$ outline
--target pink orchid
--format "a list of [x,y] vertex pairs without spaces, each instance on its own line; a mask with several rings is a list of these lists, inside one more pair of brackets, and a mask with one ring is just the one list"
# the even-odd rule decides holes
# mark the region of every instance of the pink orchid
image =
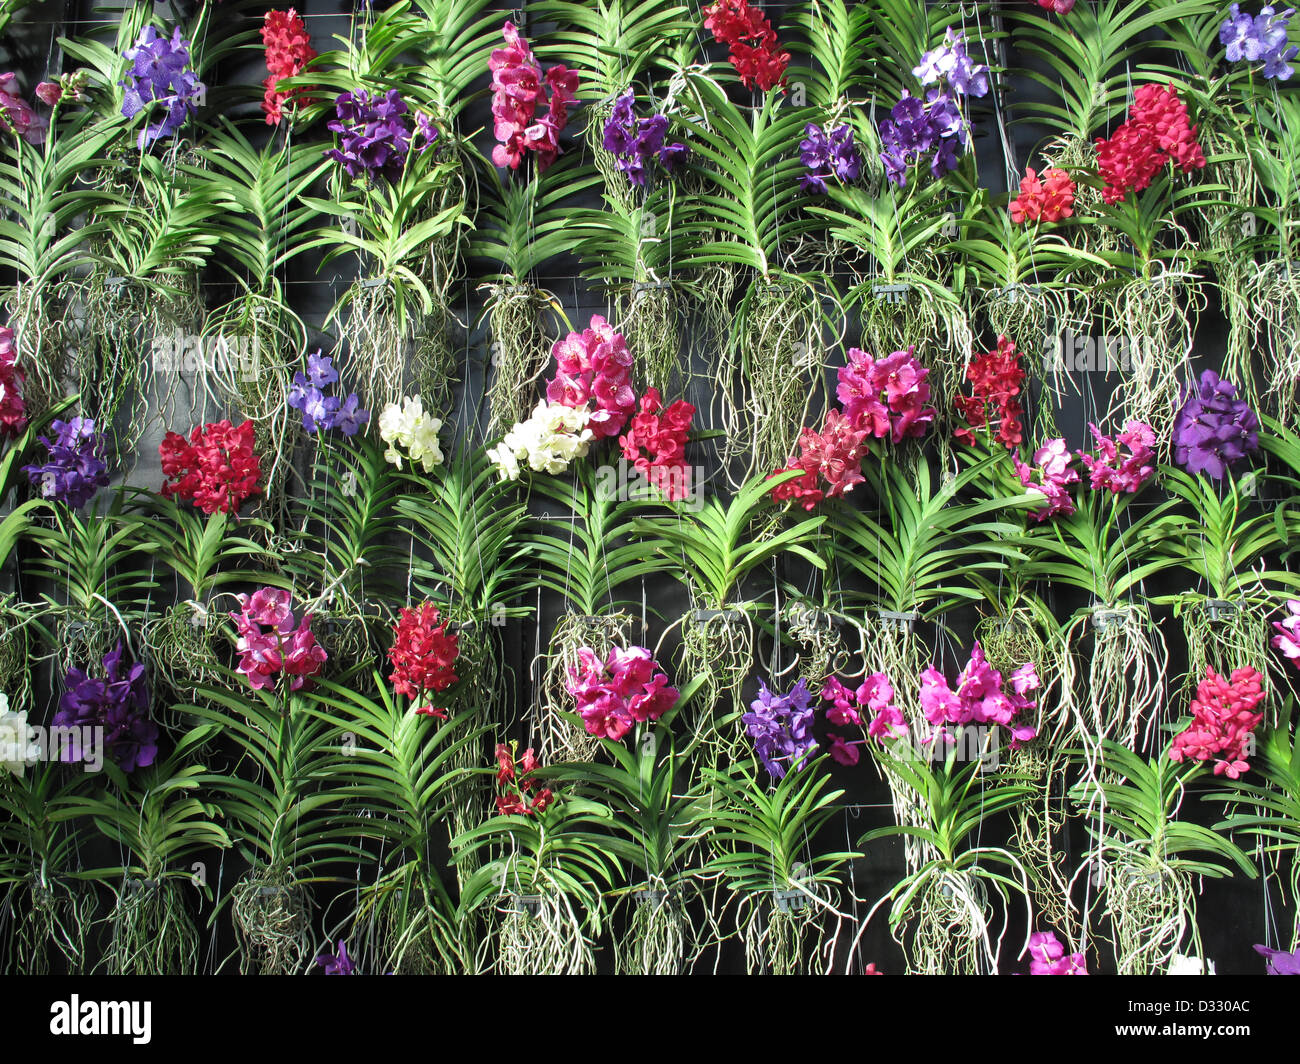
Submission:
[[1277,633],[1272,637],[1271,645],[1278,650],[1299,669],[1300,667],[1300,600],[1288,600],[1286,607],[1289,613],[1285,620],[1272,623]]

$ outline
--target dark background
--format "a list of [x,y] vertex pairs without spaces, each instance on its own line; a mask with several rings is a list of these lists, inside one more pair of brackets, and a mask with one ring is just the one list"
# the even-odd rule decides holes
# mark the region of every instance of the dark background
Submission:
[[[1198,911],[1205,952],[1223,972],[1259,973],[1263,966],[1250,944],[1264,940],[1268,927],[1285,939],[1291,919],[1283,913],[1275,888],[1239,877],[1204,883]],[[0,50],[0,70],[14,68],[29,99],[36,82],[61,70],[56,36],[89,34],[114,25],[113,5],[52,1],[34,5],[11,26]],[[483,382],[490,349],[476,276],[466,277],[452,342],[462,352],[451,427],[458,436],[482,442],[486,423]],[[1006,191],[1009,175],[1023,172],[1042,131],[1009,126],[1006,140],[995,134],[1000,116],[993,95],[973,103],[972,121],[979,132],[976,146],[980,183],[995,193]],[[508,691],[516,717],[515,734],[528,741],[528,715],[537,698],[531,678],[534,655],[544,644],[562,603],[541,595],[534,615],[508,624],[503,635],[507,661],[514,675]],[[854,769],[833,768],[837,785],[846,788],[845,807],[813,849],[851,848],[864,830],[891,822],[888,792],[865,761]],[[352,278],[345,264],[325,266],[310,255],[295,260],[285,281],[292,306],[310,326],[319,327],[331,305]],[[846,894],[862,900],[845,906],[859,919],[903,873],[901,846],[889,841],[871,844],[846,872]],[[561,296],[570,320],[580,329],[593,313],[612,314],[604,290],[585,281],[578,260],[554,262],[535,282]],[[264,69],[261,48],[248,49],[239,65],[220,70],[220,83],[249,85],[248,102],[225,112],[239,119],[249,137],[270,136],[258,106]],[[1085,426],[1105,405],[1111,382],[1097,373],[1080,378],[1081,393],[1057,412],[1056,423],[1072,448],[1088,445]],[[318,52],[329,48],[331,35],[348,35],[351,4],[311,0],[298,4]],[[969,651],[974,616],[951,618],[953,638],[925,629],[938,666],[953,676]],[[666,624],[689,607],[682,588],[660,580],[646,590],[650,647]],[[900,972],[904,964],[880,914],[863,937],[852,971],[871,960],[886,972]],[[712,354],[686,329],[693,377],[686,396],[701,411],[696,427],[705,428],[712,401],[710,373]],[[1223,320],[1213,305],[1199,319],[1195,368],[1218,366],[1223,350]],[[141,443],[138,463],[129,476],[130,483],[154,486],[161,478],[155,448],[165,429],[187,429],[156,420]],[[463,117],[462,132],[488,127],[476,142],[485,154],[492,148],[485,69],[478,100]],[[1028,961],[1014,956],[1025,925],[1024,913],[1012,913],[1001,957],[1001,971],[1027,971]],[[206,964],[210,971],[234,947],[223,921],[208,933]],[[227,5],[220,18],[256,26],[268,5]],[[769,639],[760,643],[755,674],[764,676],[782,663],[782,650]],[[238,859],[213,854],[216,892],[239,876]],[[1171,678],[1181,669],[1178,623],[1164,612],[1162,624],[1172,654]],[[203,292],[211,307],[230,295],[221,272],[209,269]],[[751,587],[751,597],[802,578],[796,567],[776,567],[770,574],[769,587]],[[318,919],[321,934],[338,938],[333,919],[341,908],[322,896]],[[736,970],[742,959],[729,946],[720,957],[706,956],[700,969]],[[1065,840],[1072,871],[1087,841],[1077,820]],[[1088,958],[1095,970],[1113,970],[1105,943],[1099,935]],[[1028,79],[1007,77],[1007,99],[1042,90]],[[190,22],[193,4],[157,7],[165,20]],[[514,18],[537,45],[545,44],[545,25]],[[52,705],[57,701],[59,679],[47,668],[41,685]],[[582,111],[573,117],[566,146],[579,152]],[[1053,600],[1062,618],[1084,603],[1068,594]],[[328,147],[324,124],[318,123],[304,134],[307,141]],[[700,39],[711,59],[724,60],[724,50],[710,43],[701,26]],[[997,4],[974,15],[968,37],[978,36],[974,20],[997,17]],[[1004,63],[1013,67],[1029,61],[1016,53],[1013,36]],[[766,8],[780,34],[783,4],[766,4]],[[843,359],[839,347],[828,354],[827,380]],[[308,346],[332,349],[335,338],[319,333]],[[695,447],[690,459],[711,468],[705,447]],[[861,101],[881,115],[894,101]],[[857,331],[851,322],[842,347],[857,344]],[[714,476],[709,490],[728,492],[724,477]],[[994,821],[988,831],[1000,840],[1006,835]],[[1212,823],[1215,811],[1207,808],[1197,815]],[[6,915],[0,911],[0,940]],[[1152,595],[1172,588],[1148,588]]]

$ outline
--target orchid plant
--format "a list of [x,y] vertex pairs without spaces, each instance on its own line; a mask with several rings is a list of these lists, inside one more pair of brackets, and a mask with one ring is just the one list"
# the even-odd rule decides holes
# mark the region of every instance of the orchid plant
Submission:
[[1194,954],[1203,954],[1195,921],[1194,876],[1221,877],[1231,874],[1231,865],[1253,879],[1257,871],[1236,843],[1214,830],[1179,817],[1190,780],[1204,769],[1198,762],[1173,762],[1167,746],[1158,756],[1147,759],[1112,740],[1105,739],[1102,765],[1115,774],[1098,780],[1086,775],[1075,787],[1071,797],[1089,813],[1088,830],[1094,842],[1080,871],[1098,871],[1101,889],[1095,904],[1101,905],[1109,919],[1119,974],[1148,974],[1163,971],[1190,931]]

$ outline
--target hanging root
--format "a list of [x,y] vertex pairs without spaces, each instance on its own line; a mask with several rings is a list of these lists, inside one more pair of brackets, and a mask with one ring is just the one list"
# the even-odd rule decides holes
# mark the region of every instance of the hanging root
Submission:
[[70,606],[60,616],[56,626],[57,656],[61,668],[65,673],[70,668],[75,667],[93,672],[101,667],[103,656],[111,650],[122,636],[122,630],[116,619],[105,610],[87,614],[75,612]]
[[1072,730],[1084,752],[1090,778],[1096,779],[1103,740],[1109,738],[1130,749],[1137,750],[1139,727],[1146,717],[1146,740],[1156,724],[1156,711],[1163,703],[1168,656],[1164,640],[1145,607],[1125,606],[1103,611],[1099,609],[1082,613],[1066,635],[1067,645],[1075,646],[1084,625],[1092,625],[1092,647],[1088,665],[1087,688],[1081,697],[1073,701],[1074,719]]
[[799,648],[792,666],[781,672],[781,677],[792,671],[796,676],[804,679],[810,691],[817,695],[827,677],[844,675],[850,659],[850,650],[835,622],[839,619],[832,614],[812,609],[801,602],[788,602],[782,612],[785,627],[784,636]]
[[27,908],[19,915],[14,936],[11,973],[26,975],[51,975],[51,945],[62,959],[67,974],[84,974],[86,962],[86,935],[93,922],[96,900],[94,893],[80,885],[51,881],[44,883],[34,875],[27,880]]
[[1065,872],[1067,854],[1056,848],[1055,840],[1061,837],[1068,817],[1065,791],[1064,758],[1041,731],[1039,736],[1009,755],[1008,770],[1011,775],[1023,776],[1032,781],[1034,793],[1014,811],[1016,848],[1026,873],[1032,906],[1040,921],[1064,934],[1071,944],[1078,942],[1082,928],[1078,912],[1070,900],[1070,884]]
[[341,612],[336,609],[329,612],[316,615],[313,627],[319,642],[328,655],[326,671],[342,673],[353,668],[360,662],[371,660],[375,653],[370,631],[370,619],[363,615],[358,607],[351,612]]
[[674,975],[685,974],[698,951],[696,931],[679,892],[660,888],[635,890],[630,896],[626,929],[615,943],[614,956],[617,974],[644,975]]
[[687,727],[688,734],[703,734],[702,755],[705,763],[714,767],[728,763],[744,752],[747,740],[739,718],[743,711],[739,692],[753,669],[753,628],[751,618],[742,611],[692,611],[683,621],[680,674],[686,677],[706,676],[705,682],[692,704],[695,711]]
[[106,445],[104,456],[113,470],[127,471],[138,456],[138,445],[147,426],[152,384],[159,366],[167,367],[154,343],[174,330],[192,333],[202,309],[197,290],[197,277],[185,299],[168,300],[134,280],[108,277],[97,269],[83,282],[70,286],[68,298],[79,306],[82,316],[71,367],[74,389],[79,393],[81,409],[104,434]]
[[1190,924],[1195,935],[1195,898],[1189,877],[1162,862],[1120,846],[1113,846],[1103,876],[1104,909],[1111,922],[1118,975],[1163,974],[1175,954]]
[[[891,937],[904,949],[908,974],[927,975],[968,975],[991,974],[996,971],[997,953],[990,934],[991,910],[983,878],[968,873],[944,870],[928,875],[923,885],[905,903],[905,896],[898,899],[890,914]],[[995,884],[1004,899],[1006,894]]]
[[[924,734],[928,725],[919,709],[919,676],[925,664],[926,649],[915,629],[915,623],[869,616],[864,649],[864,673],[884,672],[894,686],[896,703],[902,708],[911,735]],[[881,772],[890,789],[896,824],[921,826],[923,814],[918,795],[896,774],[885,768]],[[904,849],[909,871],[915,871],[934,856],[932,848],[922,840],[910,835],[903,838]]]
[[938,297],[937,293],[906,285],[903,292],[889,292],[895,286],[869,281],[859,286],[858,293],[862,349],[876,357],[884,357],[893,352],[915,346],[915,356],[930,371],[927,381],[932,390],[931,404],[941,411],[948,410],[962,383],[967,359],[973,343],[973,335],[966,311],[958,302]]
[[1053,625],[1046,632],[1044,622],[1025,606],[1015,606],[1000,615],[983,617],[976,627],[974,636],[981,646],[989,663],[1005,677],[1026,663],[1033,663],[1040,682],[1034,724],[1039,736],[1049,736],[1052,749],[1062,746],[1061,737],[1073,722],[1075,664],[1064,637]]
[[536,404],[534,385],[550,367],[552,340],[546,329],[544,315],[556,300],[551,294],[530,283],[490,287],[487,309],[491,342],[491,383],[488,389],[489,414],[488,439],[497,439],[517,423],[525,420]]
[[526,896],[502,894],[493,916],[493,932],[484,943],[486,952],[495,940],[496,956],[490,959],[484,954],[480,956],[480,970],[503,975],[577,975],[592,974],[595,964],[593,944],[586,935],[584,920],[577,912],[570,898],[561,891],[553,888],[536,895]]
[[343,298],[340,309],[347,307],[346,337],[349,343],[350,362],[358,384],[357,391],[368,398],[374,410],[400,401],[410,382],[424,398],[426,409],[436,412],[444,408],[449,395],[453,365],[445,330],[450,318],[449,308],[437,302],[430,314],[419,314],[410,306],[400,311],[391,283],[361,280],[354,283]]
[[287,507],[287,485],[293,459],[293,437],[300,431],[295,413],[286,405],[292,376],[307,343],[306,327],[293,313],[268,297],[247,294],[209,315],[204,324],[203,348],[213,354],[203,365],[204,388],[219,408],[234,410],[232,421],[243,417],[255,423],[254,450],[261,458],[261,491],[249,515],[263,517],[276,524]]
[[1021,353],[1028,376],[1038,384],[1037,393],[1026,387],[1025,392],[1038,400],[1030,406],[1038,437],[1045,438],[1059,435],[1055,422],[1055,409],[1062,405],[1069,382],[1068,365],[1061,356],[1059,335],[1067,318],[1066,295],[1063,289],[1049,289],[1028,283],[976,290],[970,313],[971,320],[987,322],[989,334],[1011,338]]
[[1198,603],[1188,608],[1183,617],[1183,627],[1187,648],[1187,670],[1175,704],[1183,707],[1204,677],[1208,666],[1226,679],[1235,668],[1260,667],[1262,672],[1271,673],[1274,683],[1285,689],[1286,677],[1282,670],[1283,658],[1268,652],[1269,627],[1263,608],[1243,600],[1224,604],[1216,609],[1205,603]]
[[0,690],[8,696],[12,709],[20,710],[31,705],[32,690],[31,653],[33,648],[28,633],[30,619],[12,607],[11,597],[0,598]]
[[919,715],[919,675],[928,662],[928,651],[915,627],[918,621],[898,620],[880,617],[867,616],[864,664],[864,673],[884,672],[889,678],[896,694],[896,700],[908,718],[909,727],[923,720]]
[[683,385],[679,352],[681,339],[677,295],[670,281],[635,282],[628,292],[620,296],[618,303],[619,331],[625,335],[630,350],[635,354],[638,373],[647,385],[655,387],[665,399]]
[[198,685],[217,685],[216,643],[218,628],[215,617],[193,602],[177,602],[161,615],[146,622],[142,631],[142,641],[149,654],[154,672],[175,694],[190,697]]
[[232,918],[240,948],[242,974],[300,974],[311,952],[309,902],[306,892],[286,874],[244,877],[231,892]]
[[825,919],[827,910],[834,914],[836,910],[834,895],[827,884],[806,882],[796,890],[783,890],[743,897],[739,902],[737,918],[744,947],[747,974],[796,975],[816,971],[826,937]]
[[1204,306],[1204,295],[1193,274],[1163,269],[1153,277],[1135,279],[1103,289],[1096,295],[1103,336],[1116,353],[1120,379],[1112,397],[1109,417],[1119,422],[1133,418],[1151,424],[1164,439],[1181,402],[1180,371],[1190,359],[1195,319]]
[[109,975],[184,975],[197,973],[199,946],[197,929],[184,899],[182,881],[171,879],[127,879],[117,893],[115,905],[107,920],[111,928],[111,938],[104,954],[103,965]]
[[568,670],[578,666],[578,651],[584,647],[593,650],[603,661],[615,645],[625,645],[633,619],[626,611],[600,616],[586,616],[567,611],[560,619],[552,636],[550,653],[547,657],[536,724],[540,739],[541,761],[545,764],[564,762],[586,762],[594,760],[601,748],[600,740],[561,715],[561,710],[572,714],[575,702],[565,687]]
[[744,462],[745,478],[782,467],[793,452],[811,405],[813,388],[809,382],[820,379],[823,360],[820,341],[817,294],[810,284],[794,279],[784,284],[760,282],[751,289],[739,311],[734,339],[747,399],[734,422],[727,425],[727,459]]
[[1300,329],[1300,271],[1285,259],[1275,259],[1258,267],[1247,281],[1248,301],[1254,312],[1254,334],[1262,341],[1264,353],[1263,361],[1269,369],[1263,405],[1266,411],[1279,419],[1289,429],[1300,427]]
[[61,290],[28,284],[18,284],[6,304],[8,312],[8,326],[13,329],[18,353],[18,364],[24,371],[23,397],[28,417],[34,420],[39,418],[64,395],[63,381],[68,369],[68,347],[73,338],[65,299]]

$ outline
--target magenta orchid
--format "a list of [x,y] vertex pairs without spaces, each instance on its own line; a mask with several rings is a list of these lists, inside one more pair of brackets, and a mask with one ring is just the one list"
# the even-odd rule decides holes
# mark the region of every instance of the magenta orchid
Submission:
[[317,644],[310,627],[312,614],[305,614],[296,626],[289,591],[267,587],[239,598],[241,610],[229,614],[236,624],[238,639],[236,649],[240,656],[237,670],[243,673],[254,691],[273,687],[277,675],[282,673],[289,678],[289,690],[294,691],[304,688],[320,671],[327,658],[325,650]]
[[999,725],[1008,730],[1011,737],[1010,745],[1013,750],[1036,736],[1036,729],[1018,718],[1038,705],[1028,695],[1042,686],[1032,663],[1022,665],[1005,677],[988,663],[980,644],[976,642],[953,691],[942,673],[932,666],[922,672],[919,699],[924,716],[937,730],[935,734],[946,737],[946,725]]
[[1018,478],[1029,492],[1041,494],[1047,499],[1047,506],[1033,512],[1034,518],[1040,522],[1058,514],[1068,515],[1075,512],[1073,498],[1067,489],[1069,485],[1080,480],[1078,473],[1070,468],[1071,454],[1064,440],[1057,438],[1048,441],[1033,454],[1034,467],[1028,466],[1013,455],[1013,461]]
[[1053,932],[1035,932],[1031,934],[1028,947],[1031,959],[1030,975],[1087,975],[1085,955],[1080,952],[1067,954],[1064,947]]
[[1125,423],[1123,431],[1112,437],[1104,435],[1094,423],[1087,425],[1095,441],[1097,452],[1095,456],[1079,451],[1078,456],[1090,472],[1090,485],[1093,490],[1108,490],[1117,495],[1123,493],[1137,493],[1155,471],[1155,453],[1156,433],[1150,425],[1142,421],[1130,420]]
[[935,410],[926,405],[932,393],[927,378],[929,371],[914,358],[914,346],[904,351],[896,351],[879,360],[857,348],[848,349],[849,363],[838,371],[837,397],[848,420],[875,438],[888,438],[894,443],[923,436],[933,421]]
[[553,66],[543,74],[528,43],[509,20],[501,27],[506,46],[492,51],[489,61],[492,76],[494,131],[499,144],[493,149],[492,158],[495,165],[517,170],[528,150],[537,153],[539,171],[544,172],[560,154],[558,138],[567,123],[569,105],[577,101],[578,75],[562,65]]
[[1288,600],[1286,607],[1289,615],[1282,621],[1272,623],[1277,634],[1272,637],[1271,645],[1278,650],[1296,667],[1300,669],[1300,600]]
[[669,685],[667,676],[660,670],[649,650],[643,647],[613,648],[603,660],[592,648],[583,647],[578,650],[578,665],[569,669],[565,684],[568,692],[573,695],[587,731],[594,736],[620,741],[638,723],[657,720],[677,702],[678,690]]
[[637,397],[631,383],[632,355],[621,333],[616,332],[604,317],[596,315],[591,318],[590,326],[581,333],[572,332],[554,344],[552,352],[556,362],[556,376],[547,383],[546,394],[548,401],[572,408],[591,410],[587,427],[595,439],[617,436],[635,410]]

